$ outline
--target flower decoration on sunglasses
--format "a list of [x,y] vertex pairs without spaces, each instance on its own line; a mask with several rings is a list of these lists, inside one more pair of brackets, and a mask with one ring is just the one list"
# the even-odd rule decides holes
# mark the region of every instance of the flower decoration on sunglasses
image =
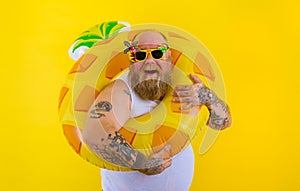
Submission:
[[166,43],[163,44],[166,46],[158,47],[159,51],[160,50],[164,53],[166,53],[167,49],[169,49],[169,45]]
[[139,47],[138,49],[137,46],[138,42],[136,41],[130,43],[129,41],[124,41],[124,45],[128,47],[124,50],[124,54],[127,54],[128,52],[133,53],[135,53],[139,51]]

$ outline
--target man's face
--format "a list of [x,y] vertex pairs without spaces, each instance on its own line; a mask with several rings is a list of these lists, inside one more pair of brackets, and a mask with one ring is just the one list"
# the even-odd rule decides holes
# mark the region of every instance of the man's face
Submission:
[[[148,53],[146,58],[142,61],[137,61],[131,64],[130,68],[129,77],[130,82],[131,86],[134,90],[141,98],[149,100],[157,100],[163,97],[169,89],[169,85],[170,83],[173,66],[171,62],[171,53],[168,49],[163,58],[161,59],[155,59]],[[156,49],[163,46],[166,41],[159,33],[153,32],[146,32],[139,35],[136,39],[138,42],[138,48],[142,50]]]

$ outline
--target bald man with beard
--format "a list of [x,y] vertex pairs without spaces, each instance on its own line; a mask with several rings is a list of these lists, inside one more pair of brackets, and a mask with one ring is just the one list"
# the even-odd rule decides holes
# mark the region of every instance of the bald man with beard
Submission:
[[[133,148],[118,131],[129,119],[143,115],[149,112],[158,105],[165,95],[170,89],[171,77],[173,69],[172,58],[171,52],[168,48],[168,44],[167,40],[163,34],[157,31],[150,30],[142,32],[135,36],[132,40],[137,42],[138,49],[144,51],[138,53],[138,51],[130,53],[131,55],[129,71],[103,89],[98,96],[89,111],[90,116],[87,119],[83,134],[83,138],[88,147],[100,157],[110,162],[134,170],[129,172],[123,172],[101,169],[102,185],[104,191],[155,191],[159,190],[166,191],[188,191],[193,178],[194,168],[194,155],[191,146],[189,146],[175,156],[171,157],[172,147],[169,143],[149,157],[147,157]],[[210,117],[207,123],[210,127],[217,129],[223,129],[231,125],[231,120],[230,114],[227,105],[214,94],[209,88],[205,87],[201,80],[197,77],[191,74],[190,77],[194,84],[192,85],[179,85],[175,87],[173,102],[180,102],[187,103],[180,109],[185,110],[196,106],[203,105],[207,106],[210,112]],[[151,53],[147,50],[152,50],[159,49],[159,47],[165,47],[165,52],[156,51]]]

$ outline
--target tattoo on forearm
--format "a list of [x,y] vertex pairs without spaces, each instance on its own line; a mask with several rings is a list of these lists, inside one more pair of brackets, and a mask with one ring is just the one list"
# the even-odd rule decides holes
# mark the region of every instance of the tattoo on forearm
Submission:
[[102,113],[97,112],[96,109],[92,110],[90,113],[90,117],[93,118],[99,118],[107,116],[106,115]]
[[94,146],[93,144],[93,149],[96,153],[98,155],[104,159],[105,160],[111,163],[125,167],[129,166],[130,165],[119,156],[119,153],[112,152],[108,146],[107,145],[101,146],[99,146],[95,144]]
[[209,122],[209,126],[215,129],[223,129],[226,124],[227,120],[228,120],[227,117],[222,116],[218,115],[213,111],[211,111],[210,116]]
[[105,160],[114,164],[133,169],[138,170],[143,173],[150,175],[159,173],[163,171],[163,160],[159,158],[152,158],[148,159],[141,153],[133,149],[130,144],[128,144],[123,136],[119,133],[115,131],[114,135],[110,134],[105,138],[100,138],[101,145],[96,144],[92,145],[92,149],[96,152],[96,154],[100,156]]
[[147,158],[141,153],[137,153],[136,161],[135,162],[132,167],[134,169],[138,170],[144,168],[145,163],[147,160]]
[[119,133],[115,131],[115,135],[109,134],[107,138],[102,138],[100,141],[102,142],[101,146],[95,145],[93,145],[93,150],[100,156],[107,161],[124,167],[132,168],[133,164],[135,163],[137,158],[138,152],[133,149],[126,141],[124,137]]
[[145,174],[150,174],[148,175],[154,174],[158,174],[156,173],[162,172],[163,168],[162,161],[162,159],[156,158],[152,158],[146,162],[145,165],[145,167],[146,168],[139,170]]
[[120,151],[123,154],[127,161],[130,161],[135,162],[135,159],[137,155],[137,152],[132,148],[131,148],[130,144],[127,143],[125,139],[120,133],[117,132],[116,131],[114,136],[110,134],[109,133],[108,140],[110,140],[110,144],[109,145],[112,149],[116,149],[117,153],[118,152]]
[[198,96],[200,104],[211,104],[215,103],[218,99],[216,95],[215,95],[213,91],[212,91],[208,88],[204,86],[199,89]]
[[198,96],[199,100],[200,103],[205,104],[208,108],[210,112],[210,115],[208,123],[209,126],[215,129],[222,129],[227,125],[228,119],[229,110],[226,104],[216,96],[214,92],[208,88],[204,86],[200,88]]
[[209,106],[208,108],[210,112],[210,115],[208,123],[209,126],[216,129],[222,129],[228,126],[229,119],[228,117],[230,116],[230,112],[228,107],[223,101],[219,100],[214,103],[214,104]]
[[93,108],[90,112],[90,117],[93,118],[98,118],[105,117],[106,115],[102,113],[105,112],[109,112],[112,108],[112,107],[111,103],[110,103],[106,101],[102,101],[95,104],[94,109]]

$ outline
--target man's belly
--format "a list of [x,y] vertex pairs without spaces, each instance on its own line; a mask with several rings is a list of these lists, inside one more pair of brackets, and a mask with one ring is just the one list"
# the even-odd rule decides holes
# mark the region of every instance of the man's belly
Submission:
[[123,172],[101,169],[102,187],[104,191],[114,191],[118,190],[127,191],[141,191],[139,190],[148,191],[155,191],[159,190],[168,191],[188,191],[193,178],[194,168],[194,156],[193,151],[191,146],[189,146],[173,158],[172,165],[168,168],[162,173],[157,175],[148,176],[136,171],[132,172]]

